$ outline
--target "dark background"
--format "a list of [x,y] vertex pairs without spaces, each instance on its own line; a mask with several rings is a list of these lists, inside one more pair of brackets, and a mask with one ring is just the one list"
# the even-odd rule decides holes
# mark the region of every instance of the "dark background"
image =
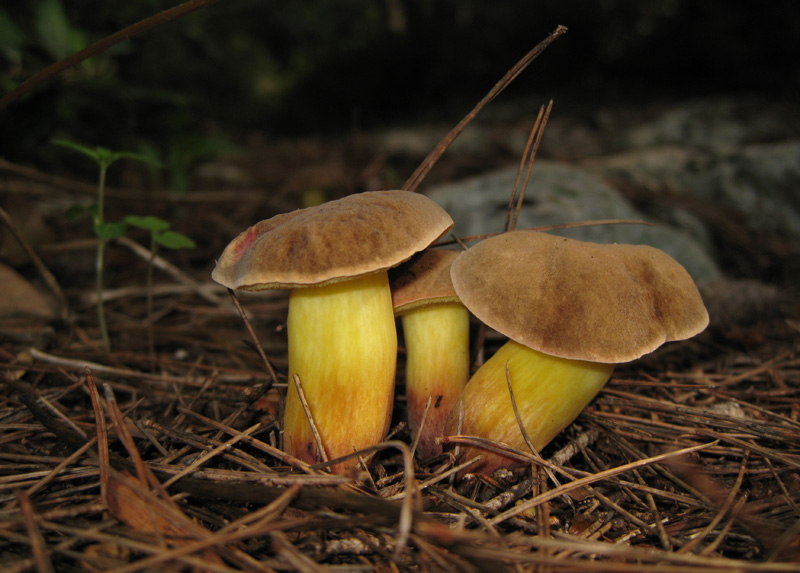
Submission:
[[[328,135],[422,121],[455,124],[510,67],[559,24],[570,28],[502,96],[510,98],[555,98],[559,105],[598,105],[610,101],[633,105],[654,100],[734,92],[796,99],[800,82],[797,24],[800,20],[800,2],[785,0],[759,2],[720,0],[573,1],[385,0],[380,2],[225,0],[217,4],[156,28],[44,84],[0,113],[0,157],[45,168],[65,168],[70,155],[47,144],[54,137],[64,137],[90,145],[146,152],[162,158],[219,153],[241,133],[258,132],[269,138],[290,135]],[[4,93],[31,74],[73,51],[176,3],[151,0],[130,3],[84,0],[34,0],[5,4],[0,10],[0,83]]]

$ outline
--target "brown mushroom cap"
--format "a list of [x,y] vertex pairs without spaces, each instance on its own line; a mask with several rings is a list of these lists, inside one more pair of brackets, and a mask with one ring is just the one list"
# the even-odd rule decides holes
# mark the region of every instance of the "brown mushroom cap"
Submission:
[[213,280],[229,288],[247,290],[317,286],[385,270],[406,260],[438,239],[452,227],[453,221],[441,207],[425,196],[407,191],[376,191],[352,195],[314,207],[281,214],[252,226],[239,235],[225,248],[212,274]]
[[429,249],[395,269],[390,275],[390,280],[392,291],[392,300],[395,314],[400,315],[418,308],[441,303],[460,302],[452,283],[450,272],[450,264],[458,257],[459,251],[439,249]]
[[454,286],[464,305],[482,321],[515,341],[544,353],[565,358],[607,363],[627,362],[653,351],[665,342],[688,338],[702,331],[708,325],[708,315],[693,280],[681,265],[664,252],[648,246],[610,245],[583,242],[533,231],[513,231],[484,240],[460,255],[452,264],[451,271]]

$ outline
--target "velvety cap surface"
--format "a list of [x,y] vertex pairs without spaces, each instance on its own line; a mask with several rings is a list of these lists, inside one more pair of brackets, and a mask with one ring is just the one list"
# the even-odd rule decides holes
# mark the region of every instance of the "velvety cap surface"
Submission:
[[428,249],[389,272],[394,310],[396,315],[421,307],[434,304],[459,301],[451,280],[450,271],[451,263],[458,257],[459,251],[440,249]]
[[708,314],[693,280],[680,264],[664,252],[648,246],[594,244],[532,231],[513,231],[484,240],[460,255],[452,264],[451,273],[455,289],[465,306],[483,322],[514,340],[545,353],[566,358],[608,363],[626,362],[651,352],[665,342],[688,338],[702,331],[708,325]]
[[314,207],[279,215],[251,226],[237,237],[225,248],[212,274],[213,280],[232,289],[254,290],[319,285],[368,274],[392,267],[406,260],[438,239],[452,227],[453,221],[441,207],[423,195],[405,191],[376,191],[352,195]]

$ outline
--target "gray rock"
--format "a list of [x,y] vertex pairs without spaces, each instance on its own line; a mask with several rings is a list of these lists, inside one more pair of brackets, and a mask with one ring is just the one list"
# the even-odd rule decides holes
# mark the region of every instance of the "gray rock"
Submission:
[[[712,280],[721,275],[714,245],[725,249],[728,216],[734,230],[746,225],[745,235],[796,238],[800,245],[800,117],[788,102],[743,98],[719,98],[684,101],[670,107],[655,105],[643,113],[629,114],[624,110],[604,115],[599,109],[589,128],[568,119],[560,123],[556,114],[545,132],[540,159],[536,160],[529,192],[518,223],[519,228],[595,219],[649,219],[656,226],[608,225],[559,231],[563,235],[590,241],[649,244],[665,250],[683,264],[698,282]],[[429,195],[449,210],[456,221],[456,233],[463,236],[502,231],[517,167],[434,188]],[[506,150],[517,152],[526,139],[522,130],[516,130],[505,140]],[[624,197],[637,197],[647,201],[647,218]],[[543,161],[541,157],[558,157],[559,163]],[[724,260],[731,261],[729,249]]]
[[800,141],[791,140],[782,142],[750,144],[736,150],[721,152],[674,146],[655,146],[588,160],[582,163],[587,170],[601,177],[612,177],[652,191],[668,189],[674,194],[692,197],[742,212],[753,229],[777,230],[796,235],[800,234],[800,168]]
[[625,138],[628,147],[635,148],[657,146],[667,144],[677,144],[685,146],[727,148],[741,144],[747,135],[747,127],[740,121],[734,119],[735,104],[731,101],[706,101],[700,100],[670,109],[651,120],[629,130]]
[[749,227],[757,230],[778,231],[796,236],[800,235],[800,149],[798,117],[795,107],[785,102],[742,97],[698,99],[685,102],[656,114],[649,120],[634,125],[618,134],[622,152],[586,160],[580,164],[603,178],[609,176],[647,189],[657,194],[667,190],[673,195],[690,197],[744,213]]
[[638,148],[665,145],[675,145],[700,149],[710,149],[720,152],[762,141],[787,140],[797,135],[797,118],[794,105],[779,101],[767,102],[763,98],[743,97],[719,97],[684,101],[654,115],[650,120],[640,122],[620,134],[621,145],[625,148]]
[[[618,191],[585,169],[537,159],[517,224],[517,229],[581,221],[609,219],[645,219]],[[605,243],[647,244],[662,249],[684,265],[696,281],[711,280],[720,276],[720,271],[714,260],[702,223],[685,210],[673,209],[668,217],[673,225],[659,224],[652,226],[637,224],[600,225],[553,231],[575,239]],[[455,222],[454,232],[460,236],[470,236],[503,230],[509,201],[517,172],[517,168],[509,168],[431,189],[427,194],[449,212]]]

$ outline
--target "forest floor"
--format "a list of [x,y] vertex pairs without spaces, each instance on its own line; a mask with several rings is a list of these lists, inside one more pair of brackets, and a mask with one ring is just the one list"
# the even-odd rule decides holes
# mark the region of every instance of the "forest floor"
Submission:
[[[494,476],[455,481],[459,465],[450,455],[419,462],[408,454],[412,438],[404,424],[403,353],[399,358],[397,396],[390,440],[353,476],[332,475],[281,453],[278,412],[286,386],[286,292],[274,291],[238,297],[258,338],[256,344],[227,291],[209,280],[214,261],[229,240],[255,221],[308,204],[363,190],[399,186],[425,155],[381,150],[367,135],[356,133],[340,138],[274,141],[255,135],[240,136],[241,152],[208,162],[193,171],[194,190],[185,194],[145,189],[138,172],[126,169],[105,195],[108,221],[132,214],[160,216],[197,243],[194,249],[158,252],[152,288],[146,287],[149,236],[135,232],[107,244],[103,301],[110,332],[111,352],[104,351],[98,330],[95,264],[96,243],[88,219],[70,220],[63,215],[71,204],[92,202],[96,190],[93,183],[3,162],[0,173],[6,220],[20,235],[4,237],[3,258],[34,285],[20,286],[19,301],[43,297],[33,310],[23,302],[0,317],[0,561],[5,571],[457,570],[626,571],[796,571],[800,557],[800,310],[796,290],[772,300],[765,313],[759,300],[746,302],[757,309],[735,322],[715,325],[691,340],[669,344],[641,360],[620,366],[592,405],[532,463]],[[531,127],[527,117],[488,125],[484,153],[447,153],[430,174],[428,185],[519,162],[503,141]],[[763,268],[785,256],[772,242],[748,268]],[[20,243],[37,253],[55,281],[50,283]],[[440,133],[417,130],[434,144]],[[259,356],[259,344],[276,376]],[[726,269],[741,279],[743,269]]]

